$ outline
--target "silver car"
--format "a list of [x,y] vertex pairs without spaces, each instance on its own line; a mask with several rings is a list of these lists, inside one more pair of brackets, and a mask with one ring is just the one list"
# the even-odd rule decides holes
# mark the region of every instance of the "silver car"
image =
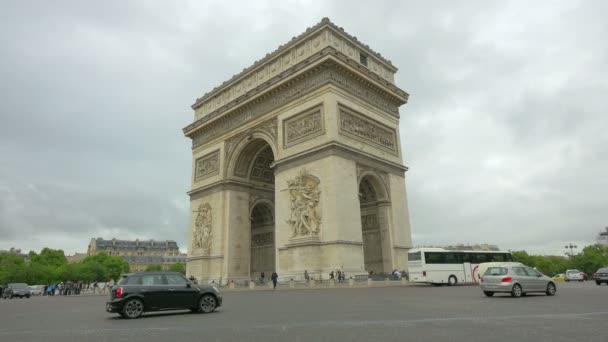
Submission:
[[499,292],[510,293],[512,297],[520,297],[526,293],[539,292],[543,292],[552,297],[556,292],[556,286],[554,280],[531,268],[524,266],[502,266],[500,267],[492,267],[488,268],[481,278],[480,285],[482,290],[486,296],[490,297]]

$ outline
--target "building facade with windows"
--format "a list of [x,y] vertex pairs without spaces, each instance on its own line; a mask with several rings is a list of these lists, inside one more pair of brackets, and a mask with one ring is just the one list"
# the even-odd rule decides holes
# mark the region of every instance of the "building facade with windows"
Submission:
[[101,253],[105,253],[111,256],[117,256],[121,257],[129,263],[131,271],[144,271],[149,265],[161,265],[163,269],[167,269],[173,264],[186,262],[186,255],[181,253],[176,242],[169,240],[164,241],[150,240],[124,240],[112,239],[108,240],[101,238],[92,238],[88,247],[87,255],[95,255]]

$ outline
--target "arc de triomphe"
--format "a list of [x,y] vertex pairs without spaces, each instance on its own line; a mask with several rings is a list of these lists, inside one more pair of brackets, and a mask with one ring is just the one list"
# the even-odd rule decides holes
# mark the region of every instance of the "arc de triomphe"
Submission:
[[394,269],[405,269],[411,240],[405,182],[407,168],[403,165],[399,134],[399,107],[407,102],[408,94],[394,84],[395,65],[325,18],[321,22],[198,99],[192,107],[195,112],[194,122],[182,130],[191,139],[193,156],[191,202],[187,274],[202,280],[239,281],[258,278],[261,271],[268,277],[275,269],[281,278],[302,279],[305,270],[317,279],[326,278],[331,270],[341,269],[349,276],[369,273],[389,273]]

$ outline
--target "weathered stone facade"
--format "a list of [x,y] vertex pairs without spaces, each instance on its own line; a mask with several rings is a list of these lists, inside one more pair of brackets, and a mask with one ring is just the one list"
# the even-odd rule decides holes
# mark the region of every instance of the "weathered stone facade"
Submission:
[[399,137],[399,107],[407,102],[408,94],[394,85],[394,74],[397,70],[390,62],[325,18],[320,23],[197,100],[194,105],[194,122],[182,130],[191,139],[193,152],[190,231],[187,273],[198,278],[220,281],[257,279],[261,271],[268,275],[275,270],[283,278],[300,279],[306,269],[312,276],[327,278],[330,270],[339,268],[351,275],[389,272],[406,267],[411,240],[405,186],[406,167],[402,165],[402,150]]

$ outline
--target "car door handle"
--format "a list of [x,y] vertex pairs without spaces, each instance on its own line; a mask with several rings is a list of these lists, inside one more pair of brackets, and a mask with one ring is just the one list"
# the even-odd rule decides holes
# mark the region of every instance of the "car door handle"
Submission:
[[168,288],[169,291],[173,291],[176,289],[172,288]]
[[142,292],[146,292],[149,290],[145,289],[141,289],[140,291]]

